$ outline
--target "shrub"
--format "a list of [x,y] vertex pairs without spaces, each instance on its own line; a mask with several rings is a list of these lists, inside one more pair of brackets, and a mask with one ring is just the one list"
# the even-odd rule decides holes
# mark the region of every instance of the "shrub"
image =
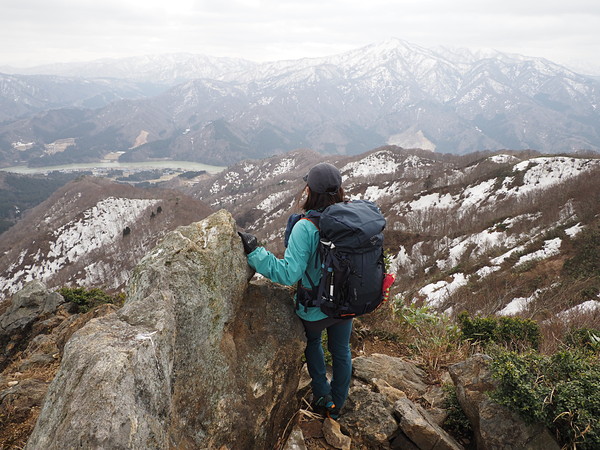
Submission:
[[569,350],[546,356],[533,353],[518,354],[514,352],[503,351],[495,354],[491,367],[493,376],[499,381],[498,387],[491,395],[492,399],[516,411],[529,423],[541,423],[548,427],[558,439],[561,445],[569,448],[588,449],[600,449],[600,366],[596,355]]
[[404,305],[398,298],[393,305],[395,327],[398,335],[403,336],[406,342],[408,355],[425,369],[433,379],[441,375],[441,369],[452,363],[459,361],[465,356],[466,346],[459,339],[459,329],[446,315],[437,313],[432,309],[426,306]]
[[447,384],[443,386],[446,395],[444,407],[447,412],[447,416],[442,425],[442,428],[448,432],[454,437],[462,441],[467,442],[473,441],[473,430],[470,422],[460,405],[457,397],[456,388],[453,384]]
[[479,317],[471,318],[465,311],[458,316],[458,318],[461,328],[462,339],[473,342],[477,342],[485,345],[493,343],[516,350],[527,348],[539,349],[541,341],[540,326],[534,320],[515,317]]
[[102,304],[109,304],[122,305],[124,301],[124,294],[118,294],[113,296],[98,288],[92,288],[88,289],[80,287],[75,288],[63,287],[58,290],[65,300],[72,303],[77,306],[77,312],[86,312]]
[[572,348],[577,349],[595,352],[600,352],[600,330],[588,328],[577,328],[570,331],[565,337],[565,341],[566,345]]

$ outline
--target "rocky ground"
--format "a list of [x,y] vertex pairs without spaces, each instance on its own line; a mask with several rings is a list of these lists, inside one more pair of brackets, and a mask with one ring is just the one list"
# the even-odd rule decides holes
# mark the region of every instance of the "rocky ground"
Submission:
[[49,385],[58,370],[65,345],[72,334],[93,318],[105,315],[116,310],[116,306],[108,304],[102,305],[86,313],[77,313],[77,306],[66,302],[60,295],[49,291],[41,283],[33,282],[9,301],[0,304],[0,343],[3,349],[0,358],[0,449],[18,449],[23,448],[35,424]]
[[[477,448],[474,440],[456,440],[440,428],[448,414],[443,407],[446,394],[439,383],[432,383],[425,372],[412,362],[403,359],[400,346],[392,342],[372,337],[363,338],[361,330],[365,325],[358,320],[353,338],[354,364],[354,376],[349,398],[339,422],[324,418],[314,413],[309,406],[311,398],[308,374],[302,376],[298,393],[301,408],[287,426],[293,430],[288,441],[279,448],[316,450],[342,448],[347,449],[398,448],[407,449],[430,448]],[[76,308],[35,281],[0,308],[0,332],[4,350],[1,356],[2,371],[0,375],[0,449],[23,449],[37,419],[50,382],[56,375],[66,343],[72,334],[92,319],[114,312],[117,308],[113,305],[102,305],[84,314],[74,312]],[[548,448],[557,448],[545,430],[527,427],[505,409],[481,400],[483,386],[491,380],[472,381],[485,373],[486,357],[482,355],[450,368],[451,375],[444,375],[445,381],[466,387],[465,401],[471,405],[471,413],[478,416],[484,410],[489,423],[481,425],[488,427],[486,439],[497,442],[508,439],[501,433],[518,430],[529,438],[533,435],[548,443]],[[499,418],[492,423],[490,415]],[[488,436],[495,429],[494,437]]]
[[[0,417],[0,440],[2,449],[15,449],[24,447],[36,421],[49,384],[56,374],[68,339],[89,320],[114,312],[117,308],[111,304],[102,305],[84,314],[76,312],[74,305],[65,302],[61,296],[48,290],[40,283],[34,282],[8,302],[3,303],[0,317],[1,335],[4,350],[1,356],[2,371],[0,375],[0,402],[2,413]],[[428,386],[423,379],[426,375],[412,363],[401,360],[400,349],[392,343],[373,338],[363,339],[356,332],[353,337],[355,372],[352,399],[349,403],[347,417],[340,420],[344,433],[357,435],[365,431],[361,427],[373,428],[374,424],[363,425],[360,418],[352,418],[359,408],[359,398],[370,403],[369,396],[374,395],[368,385],[373,382],[381,392],[389,391],[392,399],[407,397],[402,391],[389,385],[389,381],[402,388],[413,398],[426,397],[434,404],[441,403],[443,394],[437,386]],[[303,436],[304,445],[308,449],[322,449],[333,448],[324,436],[342,436],[342,432],[333,433],[323,426],[323,418],[313,413],[309,405],[310,399],[309,379],[306,374],[301,381],[299,395],[301,408],[290,424],[297,426]],[[395,377],[387,381],[372,381],[374,376],[383,377],[387,373],[407,372],[408,379]],[[388,439],[384,432],[379,432],[381,438]],[[437,410],[440,419],[443,415],[442,410]],[[376,423],[381,420],[376,416],[372,416]],[[362,326],[357,321],[357,330]],[[393,422],[393,433],[397,430]]]

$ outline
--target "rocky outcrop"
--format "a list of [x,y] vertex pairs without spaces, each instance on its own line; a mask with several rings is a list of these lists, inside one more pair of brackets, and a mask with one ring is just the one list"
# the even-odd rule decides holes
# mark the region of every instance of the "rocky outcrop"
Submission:
[[34,323],[55,312],[59,306],[65,302],[60,294],[48,291],[45,285],[37,281],[31,281],[23,289],[14,295],[6,311],[0,317],[0,347],[2,352],[0,356],[0,371],[4,369],[11,357],[24,348],[30,337]]
[[49,385],[57,371],[64,345],[73,333],[90,320],[115,311],[117,307],[111,304],[104,304],[84,314],[75,313],[79,309],[70,303],[65,303],[62,296],[46,288],[44,284],[37,281],[31,281],[9,301],[1,305],[4,311],[0,315],[0,335],[2,354],[0,361],[0,440],[3,444],[3,448],[23,448],[35,424]]
[[295,398],[304,343],[301,325],[294,317],[290,290],[265,282],[247,284],[251,275],[232,217],[223,210],[202,221],[173,231],[139,263],[129,284],[126,305],[117,312],[91,321],[73,335],[66,345],[60,370],[51,385],[38,421],[28,443],[28,449],[99,448],[189,449],[202,448],[272,448],[297,408]]
[[413,364],[398,358],[382,354],[374,354],[367,357],[358,357],[353,360],[353,376],[368,383],[372,383],[373,380],[382,379],[391,386],[402,391],[411,396],[419,396],[424,394],[427,390],[427,386],[423,381],[426,375],[424,371]]
[[351,389],[340,420],[341,429],[351,437],[353,441],[367,448],[429,449],[444,450],[459,450],[464,448],[439,426],[429,412],[407,397],[424,400],[429,395],[432,388],[423,382],[425,373],[413,364],[400,358],[379,354],[374,354],[369,356],[354,358],[353,363],[354,384]]
[[407,398],[400,398],[394,405],[394,410],[399,420],[399,424],[402,431],[419,449],[454,450],[459,450],[463,448],[453,438],[434,422],[430,415],[424,408],[419,405],[414,403]]
[[489,366],[491,359],[488,355],[477,354],[467,360],[449,367],[450,374],[456,387],[457,396],[461,406],[473,427],[477,448],[481,450],[492,449],[511,449],[518,448],[534,450],[558,450],[560,447],[552,437],[546,428],[539,424],[526,424],[518,415],[507,408],[494,402],[488,397],[487,393],[495,388],[497,383],[492,377]]

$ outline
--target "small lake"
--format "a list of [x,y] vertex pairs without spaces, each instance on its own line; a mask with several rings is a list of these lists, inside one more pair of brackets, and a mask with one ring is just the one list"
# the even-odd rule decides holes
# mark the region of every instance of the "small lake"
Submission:
[[0,168],[0,171],[10,172],[22,174],[27,174],[46,173],[54,171],[91,171],[118,170],[122,169],[127,170],[133,170],[170,169],[188,171],[199,171],[203,170],[214,175],[222,171],[227,167],[219,166],[213,166],[200,163],[184,161],[168,161],[163,161],[133,162],[130,163],[118,162],[108,162],[86,163],[70,164],[53,166],[41,167],[13,166],[15,167]]

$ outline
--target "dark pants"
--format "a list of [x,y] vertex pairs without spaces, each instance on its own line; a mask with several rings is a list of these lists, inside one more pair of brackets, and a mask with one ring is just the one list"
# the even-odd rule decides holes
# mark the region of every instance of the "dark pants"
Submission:
[[[347,398],[351,378],[352,362],[349,342],[352,329],[352,319],[334,319],[329,318],[312,322],[303,320],[307,341],[305,353],[308,370],[312,380],[311,386],[315,399],[330,394],[337,408],[341,409]],[[327,380],[325,359],[321,340],[322,332],[327,329],[327,345],[333,361],[333,373],[331,383]]]

